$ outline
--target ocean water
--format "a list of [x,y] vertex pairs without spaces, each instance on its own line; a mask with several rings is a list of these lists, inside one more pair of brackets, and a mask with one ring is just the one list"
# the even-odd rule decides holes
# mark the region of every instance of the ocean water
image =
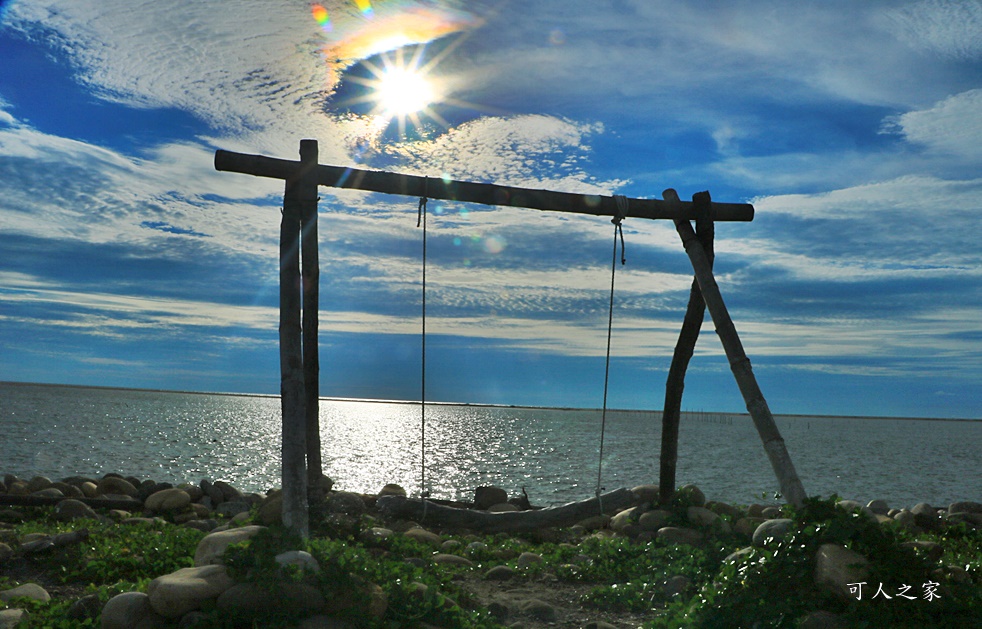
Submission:
[[[96,476],[111,472],[169,482],[197,482],[202,478],[227,481],[244,491],[265,491],[280,484],[280,405],[278,397],[140,391],[0,383],[0,473],[57,478],[78,474]],[[601,422],[600,411],[426,404],[425,487],[437,498],[470,499],[476,486],[495,484],[516,495],[524,486],[534,504],[553,505],[593,497],[599,469],[605,490],[658,482],[661,411],[608,411],[601,467],[599,454]],[[982,421],[951,421],[777,416],[777,423],[807,494],[867,500],[881,499],[898,508],[924,502],[941,506],[956,500],[982,500]],[[401,484],[412,496],[421,493],[421,433],[419,404],[322,399],[320,417],[324,472],[334,480],[336,488],[373,493],[389,482]],[[710,499],[739,503],[774,502],[778,485],[750,417],[736,414],[684,413],[680,428],[677,484],[696,483]]]

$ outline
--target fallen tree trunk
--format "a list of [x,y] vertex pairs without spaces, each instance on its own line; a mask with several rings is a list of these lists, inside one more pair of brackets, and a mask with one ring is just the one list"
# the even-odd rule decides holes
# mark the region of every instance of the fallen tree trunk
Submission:
[[63,501],[69,499],[80,501],[91,507],[114,509],[132,510],[143,509],[143,503],[136,499],[77,498],[65,497],[55,497],[23,495],[0,494],[0,505],[39,507],[54,506]]
[[604,514],[610,514],[636,504],[639,499],[630,489],[622,488],[589,500],[536,510],[498,513],[448,507],[429,502],[397,496],[384,496],[378,498],[376,505],[381,515],[386,517],[411,519],[421,524],[449,528],[460,528],[489,533],[505,532],[512,533],[527,532],[543,528],[569,526],[589,517]]

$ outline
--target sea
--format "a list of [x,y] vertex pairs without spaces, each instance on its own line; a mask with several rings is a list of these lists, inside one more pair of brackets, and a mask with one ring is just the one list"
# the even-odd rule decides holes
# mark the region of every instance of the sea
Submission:
[[[551,506],[593,497],[599,485],[605,491],[659,482],[661,410],[608,410],[605,419],[599,410],[426,403],[424,412],[419,403],[322,398],[319,405],[323,470],[339,489],[373,494],[389,483],[398,483],[412,496],[427,490],[434,499],[470,500],[476,487],[494,484],[517,496],[524,487],[533,505]],[[281,412],[279,396],[197,393],[0,383],[0,474],[57,479],[75,475],[98,477],[110,472],[173,483],[224,480],[244,491],[263,492],[280,485]],[[941,507],[958,500],[982,501],[982,421],[893,418],[778,416],[774,417],[808,496],[833,496],[864,501],[883,499],[892,507],[909,507],[922,502]],[[777,482],[751,418],[743,413],[683,412],[679,433],[676,485],[695,484],[711,499],[739,504],[780,503]]]

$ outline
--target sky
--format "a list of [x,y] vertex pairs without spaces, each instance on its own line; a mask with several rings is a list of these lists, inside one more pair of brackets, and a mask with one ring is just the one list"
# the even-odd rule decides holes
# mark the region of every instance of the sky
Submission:
[[[283,181],[214,170],[216,149],[297,160],[300,139],[319,140],[320,163],[569,192],[658,199],[670,187],[686,200],[705,189],[719,202],[750,202],[757,209],[753,222],[716,224],[716,280],[773,413],[982,418],[982,3],[957,0],[786,2],[782,0],[689,1],[667,0],[491,0],[263,1],[11,0],[0,2],[0,380],[243,393],[278,393],[278,240]],[[427,261],[427,400],[599,408],[603,398],[613,231],[608,218],[430,200]],[[421,230],[416,228],[417,199],[320,187],[320,394],[339,398],[420,399]],[[670,221],[625,220],[626,264],[616,270],[608,406],[659,410],[693,272]],[[684,409],[742,413],[745,408],[708,315],[685,381]],[[419,111],[381,97],[401,68]]]

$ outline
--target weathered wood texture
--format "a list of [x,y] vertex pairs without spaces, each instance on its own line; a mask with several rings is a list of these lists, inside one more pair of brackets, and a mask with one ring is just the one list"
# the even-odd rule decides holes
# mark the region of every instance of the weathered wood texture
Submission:
[[282,519],[287,528],[305,539],[309,534],[306,468],[306,425],[301,311],[300,238],[301,198],[299,181],[305,173],[298,178],[295,170],[286,180],[280,238],[280,325],[279,329],[281,382],[282,431],[281,457],[282,471],[283,507]]
[[[702,296],[709,311],[747,408],[762,440],[765,451],[776,475],[784,499],[799,508],[803,505],[806,495],[769,408],[752,371],[750,361],[745,352],[735,327],[730,317],[713,274],[709,258],[688,220],[676,220],[675,225],[694,270]],[[665,196],[675,195],[674,191],[666,190]]]
[[622,488],[589,500],[544,509],[499,513],[449,507],[399,496],[385,496],[377,498],[376,507],[384,517],[409,519],[423,525],[452,528],[462,528],[485,533],[516,533],[532,531],[544,528],[570,526],[589,517],[604,514],[611,514],[639,503],[638,498],[630,489]]
[[[613,217],[619,215],[615,197],[528,189],[490,184],[477,183],[323,165],[318,165],[311,176],[320,185],[402,195],[494,205]],[[219,150],[215,154],[215,166],[217,170],[284,179],[291,177],[300,166],[299,162]],[[626,218],[667,219],[695,219],[697,211],[691,202],[682,202],[677,205],[654,199],[633,199],[629,200]],[[753,221],[754,209],[751,204],[713,203],[716,221]]]
[[318,146],[316,140],[301,140],[300,147],[301,161],[305,166],[298,174],[298,180],[294,183],[300,207],[301,248],[302,310],[302,332],[305,408],[306,471],[308,483],[315,483],[322,475],[321,446],[319,420],[319,351],[318,347],[319,309],[318,210],[318,194],[316,182],[311,181],[309,174],[318,161]]
[[[666,390],[662,424],[659,486],[660,490],[659,502],[664,505],[669,504],[675,494],[678,438],[685,374],[696,344],[704,318],[705,304],[697,281],[694,277],[690,291],[690,296],[666,381]],[[707,256],[711,270],[714,258],[714,237],[713,206],[708,192],[701,192],[693,196],[693,203],[697,211],[696,234]],[[674,190],[665,190],[665,201],[672,204],[681,202]]]

